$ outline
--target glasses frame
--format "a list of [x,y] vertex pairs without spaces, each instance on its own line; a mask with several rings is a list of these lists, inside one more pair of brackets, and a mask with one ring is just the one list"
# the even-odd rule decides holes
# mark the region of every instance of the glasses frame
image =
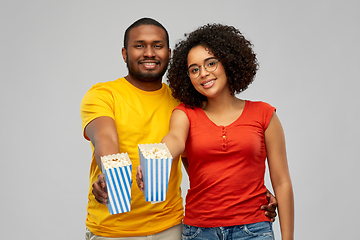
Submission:
[[[195,79],[199,77],[201,73],[201,66],[205,67],[204,68],[208,73],[213,72],[218,68],[218,63],[220,60],[213,58],[205,60],[203,65],[197,66],[199,69],[199,71],[197,77],[191,77],[190,74],[189,69],[192,67],[188,68],[187,73],[187,74],[190,78]],[[210,61],[212,60],[216,60],[215,61],[216,66],[215,69],[210,71],[206,68],[205,63],[205,62]]]

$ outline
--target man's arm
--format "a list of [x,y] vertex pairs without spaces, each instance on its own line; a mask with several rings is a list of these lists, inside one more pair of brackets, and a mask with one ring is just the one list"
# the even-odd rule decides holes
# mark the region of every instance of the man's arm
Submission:
[[119,149],[118,136],[114,120],[112,118],[104,116],[105,117],[99,117],[90,122],[85,128],[86,134],[92,143],[94,147],[95,151],[95,156],[98,166],[101,171],[101,161],[100,157],[103,156],[119,153]]
[[266,195],[267,201],[268,199],[268,203],[267,205],[263,205],[262,204],[261,209],[265,211],[264,214],[269,218],[271,222],[274,222],[277,215],[276,210],[276,209],[278,205],[277,199],[273,195],[269,190],[267,190]]
[[96,200],[101,204],[107,204],[108,202],[108,196],[106,190],[106,184],[105,179],[103,174],[102,173],[98,175],[98,180],[95,181],[92,186],[93,187],[92,192],[95,197]]
[[[94,147],[95,157],[99,168],[101,171],[101,156],[104,156],[119,153],[119,147],[117,130],[113,119],[109,117],[99,117],[95,119],[88,124],[85,129],[86,134],[92,143]],[[105,191],[106,185],[105,180],[103,174],[99,174],[98,179],[93,184],[93,188],[92,192],[98,202],[105,205],[108,201],[106,190]]]

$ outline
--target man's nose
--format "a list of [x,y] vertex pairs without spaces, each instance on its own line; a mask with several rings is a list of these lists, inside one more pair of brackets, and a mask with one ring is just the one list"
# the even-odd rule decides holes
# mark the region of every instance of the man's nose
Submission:
[[155,56],[155,52],[152,46],[147,46],[144,50],[144,56],[149,57],[153,57]]

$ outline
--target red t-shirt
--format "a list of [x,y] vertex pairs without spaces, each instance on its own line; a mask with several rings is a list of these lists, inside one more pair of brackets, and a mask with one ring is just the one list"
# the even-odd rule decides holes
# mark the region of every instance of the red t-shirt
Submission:
[[246,101],[244,109],[239,118],[228,126],[218,126],[212,122],[201,108],[186,108],[183,103],[176,108],[185,112],[190,122],[190,128],[186,146],[187,157],[189,165],[188,170],[190,185],[186,198],[185,215],[183,222],[188,225],[200,227],[214,227],[239,225],[265,221],[269,221],[260,206],[267,203],[265,194],[266,190],[264,183],[266,152],[264,134],[275,108],[263,102]]

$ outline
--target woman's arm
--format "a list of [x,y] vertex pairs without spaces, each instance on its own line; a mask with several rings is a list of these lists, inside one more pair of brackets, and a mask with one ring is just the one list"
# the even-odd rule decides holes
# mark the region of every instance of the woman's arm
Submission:
[[177,158],[184,152],[185,148],[185,144],[187,139],[190,126],[189,120],[188,119],[186,115],[182,110],[176,109],[172,113],[169,126],[169,130],[168,134],[163,137],[162,142],[163,143],[165,143],[169,150],[172,155],[173,159]]
[[278,203],[278,210],[282,239],[290,240],[294,238],[294,201],[292,185],[288,167],[286,152],[285,139],[282,126],[275,112],[274,112],[268,127],[265,132],[265,142],[270,176],[272,184]]
[[[178,158],[185,150],[185,143],[187,139],[188,134],[190,125],[189,121],[186,115],[182,110],[175,109],[172,114],[170,119],[169,130],[168,134],[163,137],[162,143],[165,143],[171,154],[174,159]],[[136,180],[138,186],[141,191],[143,191],[144,187],[143,179],[140,164],[137,169]],[[185,166],[185,167],[187,171],[187,166]]]

